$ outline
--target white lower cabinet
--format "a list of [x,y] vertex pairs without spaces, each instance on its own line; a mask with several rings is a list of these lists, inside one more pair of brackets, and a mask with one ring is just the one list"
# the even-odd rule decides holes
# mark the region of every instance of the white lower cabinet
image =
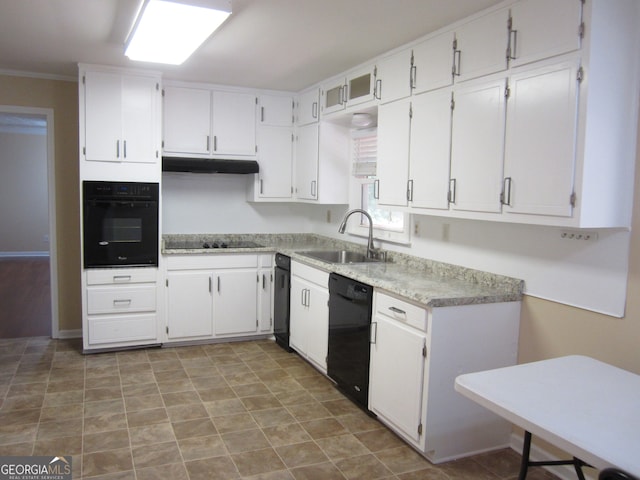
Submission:
[[327,365],[326,361],[328,345],[328,302],[329,298],[328,285],[329,273],[294,261],[291,264],[290,344],[299,354],[306,358],[324,373],[326,373]]
[[454,389],[455,378],[460,374],[516,364],[519,323],[520,302],[512,302],[432,308],[424,308],[397,297],[376,291],[374,295],[369,395],[369,409],[384,423],[432,462],[436,463],[509,445],[511,427],[509,423],[460,395]]
[[154,344],[159,342],[157,306],[157,287],[158,270],[154,268],[110,268],[85,270],[82,277],[83,287],[83,346],[86,351]]
[[260,320],[264,306],[263,292],[261,282],[261,274],[271,263],[271,255],[241,254],[227,255],[169,255],[166,260],[167,271],[166,278],[166,342],[182,341],[200,341],[222,338],[269,334],[272,327],[260,326]]
[[258,319],[260,332],[269,333],[273,331],[273,283],[274,279],[273,268],[273,255],[261,255],[258,274]]

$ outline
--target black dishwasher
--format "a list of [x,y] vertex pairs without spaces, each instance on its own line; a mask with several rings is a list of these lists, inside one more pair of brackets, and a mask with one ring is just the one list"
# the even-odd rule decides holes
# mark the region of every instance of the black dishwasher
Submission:
[[340,275],[332,273],[329,278],[329,323],[327,369],[328,376],[337,383],[338,388],[355,402],[366,410],[368,406],[368,394],[370,351],[370,336],[373,288],[370,286]]
[[292,351],[289,344],[290,306],[290,257],[277,253],[275,257],[274,294],[274,334],[276,342],[287,351]]

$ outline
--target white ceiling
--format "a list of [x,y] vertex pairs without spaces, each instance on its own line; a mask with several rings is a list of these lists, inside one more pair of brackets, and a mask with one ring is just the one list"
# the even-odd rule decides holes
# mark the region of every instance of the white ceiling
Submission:
[[77,63],[82,62],[161,70],[165,78],[268,89],[297,91],[426,34],[461,18],[495,4],[501,0],[232,0],[233,14],[213,36],[181,66],[165,66],[132,62],[123,55],[124,43],[142,0],[0,0],[0,72],[28,72],[74,78],[77,74]]

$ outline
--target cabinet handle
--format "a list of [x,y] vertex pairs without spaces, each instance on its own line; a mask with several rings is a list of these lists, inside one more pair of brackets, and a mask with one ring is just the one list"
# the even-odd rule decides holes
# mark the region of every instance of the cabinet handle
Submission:
[[263,106],[261,108],[261,122],[264,122],[264,114],[265,110]]
[[214,135],[213,138],[213,150],[216,151],[217,151],[217,136]]
[[374,180],[373,187],[374,191],[373,192],[374,199],[379,199],[379,186],[380,182],[379,179],[375,179],[377,180]]
[[117,140],[117,146],[116,150],[117,158],[120,158],[120,140]]
[[377,79],[375,84],[374,91],[374,98],[381,100],[381,95],[382,79]]
[[127,282],[131,281],[131,275],[116,275],[114,276],[113,277],[113,283],[120,283]]
[[413,181],[412,179],[407,181],[407,201],[411,202],[412,200],[413,202]]
[[455,204],[456,202],[456,180],[457,179],[454,178],[450,179],[450,180],[448,196],[448,202],[451,203]]
[[260,185],[259,190],[260,194],[263,194],[263,179],[260,179]]
[[210,137],[208,134],[206,137],[206,151],[208,152],[210,149]]
[[125,139],[123,142],[123,156],[126,160],[127,154],[127,142]]
[[509,37],[507,51],[507,60],[516,60],[517,42],[517,36],[518,30],[509,30]]
[[347,103],[348,97],[348,87],[346,83],[345,85],[341,87],[341,100],[340,104],[342,105]]
[[209,276],[208,281],[208,290],[210,294],[212,291],[212,280],[211,276]]
[[262,276],[262,287],[264,291],[266,287],[266,277],[264,273]]
[[460,76],[461,56],[461,50],[454,50],[454,61],[452,71],[452,75],[455,76]]
[[500,196],[500,200],[503,205],[511,206],[511,195],[512,181],[512,177],[505,177],[503,181],[503,190]]
[[132,301],[131,299],[114,299],[113,302],[114,307],[120,307],[127,306],[131,305]]
[[315,198],[317,194],[317,183],[314,179],[311,183],[311,196]]
[[412,65],[410,69],[410,89],[415,89],[416,87],[416,82],[417,66],[413,65]]
[[389,309],[389,310],[395,313],[403,315],[406,315],[406,311],[403,310],[393,306],[387,308]]
[[308,289],[306,289],[306,306],[309,307],[310,305],[310,290]]
[[305,293],[306,289],[302,289],[301,292],[301,305],[306,306],[305,303]]
[[220,292],[221,290],[221,283],[220,276],[218,276],[217,279],[217,292]]
[[312,107],[312,118],[317,119],[318,117],[318,102],[313,102]]
[[370,333],[370,344],[376,344],[377,340],[377,322],[371,322]]

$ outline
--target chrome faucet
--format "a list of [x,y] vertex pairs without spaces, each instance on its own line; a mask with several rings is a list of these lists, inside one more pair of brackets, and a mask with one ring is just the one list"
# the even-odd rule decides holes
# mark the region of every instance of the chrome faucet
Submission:
[[368,219],[369,225],[368,237],[367,254],[367,258],[377,258],[377,249],[374,248],[373,239],[373,222],[371,217],[369,213],[362,209],[354,209],[347,212],[344,217],[339,227],[338,232],[344,234],[345,232],[347,221],[350,216],[355,213],[359,213],[363,215]]

